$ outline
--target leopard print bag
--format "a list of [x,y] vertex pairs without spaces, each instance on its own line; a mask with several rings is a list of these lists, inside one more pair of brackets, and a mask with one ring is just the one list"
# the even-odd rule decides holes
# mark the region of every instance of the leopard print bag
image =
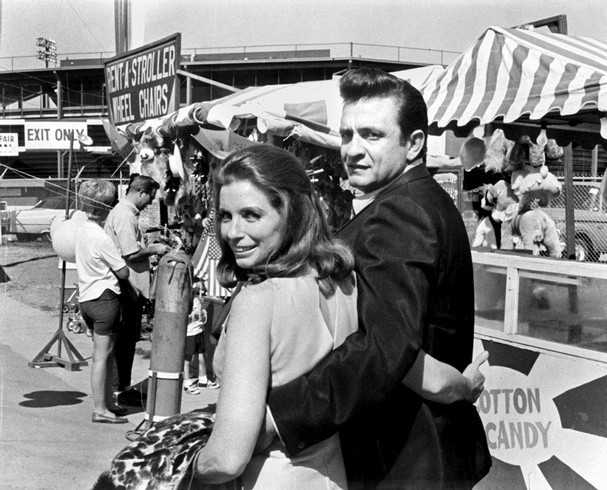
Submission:
[[135,441],[119,452],[112,461],[111,470],[102,474],[92,490],[120,489],[137,490],[181,490],[188,487],[192,479],[190,466],[200,449],[204,447],[212,431],[214,415],[210,411],[197,410],[183,414],[177,414],[155,424],[145,432]]

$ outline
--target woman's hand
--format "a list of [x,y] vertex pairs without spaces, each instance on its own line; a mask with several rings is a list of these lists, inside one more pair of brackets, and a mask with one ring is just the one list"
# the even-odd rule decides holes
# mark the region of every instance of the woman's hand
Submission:
[[480,396],[484,389],[485,376],[483,374],[480,370],[480,366],[487,361],[489,354],[487,351],[483,351],[475,358],[471,364],[469,364],[462,374],[466,378],[467,378],[470,384],[470,393],[466,400],[474,404]]

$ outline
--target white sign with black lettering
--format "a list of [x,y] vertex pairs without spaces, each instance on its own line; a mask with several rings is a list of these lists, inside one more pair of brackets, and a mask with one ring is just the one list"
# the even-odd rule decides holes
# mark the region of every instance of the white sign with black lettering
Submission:
[[70,140],[74,138],[74,149],[79,150],[78,136],[87,135],[87,126],[86,122],[70,122],[58,121],[56,122],[25,122],[25,146],[27,150],[54,150],[67,150],[70,146]]
[[15,133],[0,133],[0,156],[18,156],[18,135]]

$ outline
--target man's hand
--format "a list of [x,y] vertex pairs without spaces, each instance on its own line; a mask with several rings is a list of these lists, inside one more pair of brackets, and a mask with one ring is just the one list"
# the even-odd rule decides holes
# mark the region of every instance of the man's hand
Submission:
[[154,254],[159,255],[161,256],[166,254],[170,249],[168,245],[161,243],[155,243],[148,246]]
[[260,429],[260,431],[254,450],[254,454],[258,454],[265,450],[272,442],[277,436],[276,430],[269,414],[269,409],[267,409],[265,418]]
[[483,351],[476,357],[470,365],[469,364],[462,374],[469,380],[471,389],[470,392],[470,396],[467,400],[474,404],[484,390],[484,385],[485,377],[480,370],[480,366],[487,361],[490,353]]

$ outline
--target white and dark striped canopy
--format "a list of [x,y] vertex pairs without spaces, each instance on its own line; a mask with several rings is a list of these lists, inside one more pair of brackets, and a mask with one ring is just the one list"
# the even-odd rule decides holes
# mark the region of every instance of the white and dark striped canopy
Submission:
[[592,126],[597,137],[600,129],[601,136],[607,140],[607,43],[588,38],[518,29],[491,27],[438,76],[432,79],[421,89],[428,106],[430,132],[437,134],[449,128],[460,134],[468,133],[473,127],[496,122],[503,123],[543,121],[549,123],[561,124],[565,121],[578,125]]

